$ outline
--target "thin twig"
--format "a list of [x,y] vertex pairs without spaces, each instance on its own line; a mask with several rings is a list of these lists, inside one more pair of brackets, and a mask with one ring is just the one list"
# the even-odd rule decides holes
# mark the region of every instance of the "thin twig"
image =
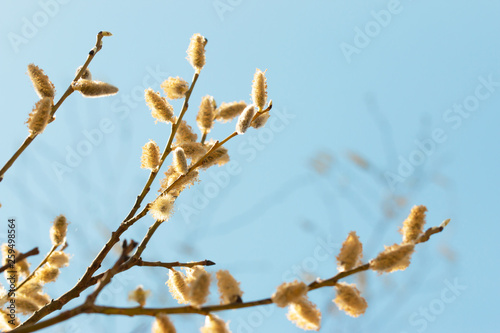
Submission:
[[60,245],[53,245],[51,249],[47,254],[45,257],[37,267],[32,271],[30,275],[17,286],[15,290],[18,290],[25,284],[34,276],[38,269],[40,269],[48,260],[48,259],[57,248]]
[[[30,256],[37,255],[39,254],[39,250],[38,247],[36,247],[31,250],[27,252],[19,254],[20,255],[16,256],[16,262],[20,261]],[[11,264],[9,263],[6,264],[0,267],[0,273],[1,273],[10,268],[11,268]]]

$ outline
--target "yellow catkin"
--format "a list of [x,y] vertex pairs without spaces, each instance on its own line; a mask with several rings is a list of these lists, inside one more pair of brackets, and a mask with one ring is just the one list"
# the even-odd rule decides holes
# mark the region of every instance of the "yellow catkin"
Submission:
[[68,266],[69,264],[69,255],[62,251],[54,251],[48,259],[48,262],[51,266],[59,268]]
[[29,299],[33,301],[37,306],[41,307],[47,304],[51,301],[51,297],[47,294],[39,293],[34,293],[30,295],[29,294]]
[[0,329],[5,330],[13,329],[14,328],[21,324],[21,322],[19,318],[14,314],[11,315],[8,310],[4,309],[0,309]]
[[170,268],[169,273],[169,278],[167,282],[171,295],[177,300],[179,304],[184,304],[188,303],[188,286],[186,285],[185,278],[184,274],[180,272]]
[[[92,75],[89,69],[87,67],[80,77],[80,79],[91,80],[92,80]],[[76,71],[75,73],[75,77],[76,77],[82,68],[84,66],[79,66]]]
[[175,333],[177,332],[174,326],[169,317],[165,314],[160,314],[156,315],[155,320],[152,327],[152,333]]
[[197,124],[201,132],[205,134],[210,132],[211,128],[212,128],[215,116],[215,110],[216,110],[214,106],[215,104],[214,100],[212,96],[207,95],[203,97],[199,109],[199,111],[196,118]]
[[225,322],[220,318],[215,315],[211,314],[205,317],[205,325],[200,329],[201,333],[232,333],[229,329],[229,324]]
[[35,303],[32,299],[20,294],[16,294],[16,297],[14,298],[16,307],[16,311],[25,315],[29,315],[36,311],[41,307]]
[[128,296],[128,300],[131,301],[137,302],[141,307],[145,307],[146,301],[149,296],[151,292],[150,290],[144,290],[143,286],[139,285],[136,289],[130,292]]
[[53,104],[53,98],[45,97],[38,101],[30,114],[28,119],[26,122],[28,125],[29,130],[32,135],[37,135],[43,132],[47,125],[49,121],[52,108]]
[[179,99],[185,97],[186,92],[189,90],[189,85],[186,81],[179,77],[173,78],[175,77],[169,77],[168,79],[164,81],[161,85],[161,87],[169,99]]
[[[200,166],[201,169],[206,169],[212,166],[218,164],[216,165],[221,166],[227,163],[230,159],[228,154],[228,150],[222,146],[218,148],[211,152],[211,154],[204,158]],[[213,142],[211,142],[207,144],[208,148],[210,148],[213,144]]]
[[63,243],[65,241],[66,237],[68,223],[65,216],[64,215],[60,215],[54,220],[53,225],[50,230],[50,234],[51,240],[53,245],[59,245]]
[[42,283],[38,281],[31,280],[26,283],[19,289],[18,288],[18,292],[29,297],[33,294],[39,293],[41,292],[43,288],[43,284]]
[[164,122],[173,122],[174,113],[173,108],[164,97],[160,96],[159,92],[154,92],[153,89],[149,88],[145,90],[145,99],[146,103],[151,110],[151,114],[157,121]]
[[187,161],[186,156],[183,149],[179,147],[173,151],[173,165],[177,173],[181,174],[183,175],[187,173],[188,169]]
[[170,166],[168,170],[164,173],[166,177],[161,180],[161,187],[159,191],[162,192],[164,191],[172,185],[174,186],[167,193],[173,196],[176,197],[186,188],[189,187],[199,180],[199,173],[197,170],[193,170],[184,176],[185,177],[180,178],[181,174],[177,172],[173,166]]
[[198,137],[193,131],[191,126],[187,124],[188,123],[184,120],[183,119],[180,123],[175,136],[177,145],[181,145],[188,142],[196,142]]
[[360,291],[356,288],[355,284],[349,284],[340,282],[335,285],[335,287],[337,294],[336,298],[333,301],[338,307],[341,310],[345,311],[349,315],[353,317],[357,317],[365,313],[367,306],[368,306],[366,300],[360,295]]
[[256,118],[251,122],[251,127],[255,128],[256,129],[263,127],[267,122],[270,117],[270,113],[268,112],[264,112],[266,113],[262,113]]
[[59,275],[60,271],[57,267],[55,267],[46,264],[36,271],[35,275],[34,276],[35,282],[39,282],[44,284],[56,281]]
[[207,152],[207,149],[205,145],[200,143],[201,142],[186,142],[179,146],[183,149],[185,154],[187,158],[193,159],[195,162]]
[[258,68],[255,73],[252,87],[252,91],[251,95],[253,103],[258,110],[260,111],[264,109],[267,99],[267,84],[265,74],[265,72],[263,72]]
[[145,144],[142,149],[141,164],[141,168],[148,169],[152,171],[156,171],[160,164],[160,159],[161,159],[159,146],[152,140],[151,140]]
[[37,66],[33,64],[29,64],[27,72],[34,86],[36,92],[41,99],[45,97],[54,98],[55,96],[55,88],[54,86],[42,69]]
[[71,85],[74,90],[78,91],[85,97],[94,98],[108,96],[116,94],[118,92],[118,88],[108,83],[83,79],[74,82],[73,81]]
[[401,228],[401,232],[403,235],[403,243],[410,243],[416,240],[423,232],[424,227],[425,223],[425,213],[427,209],[425,206],[421,205],[419,206],[414,206],[406,220],[403,223],[403,227]]
[[195,266],[187,271],[189,272],[187,277],[188,287],[188,299],[190,304],[194,307],[201,307],[207,300],[210,290],[209,290],[211,279],[210,274],[201,266]]
[[244,134],[250,126],[256,111],[254,105],[248,105],[243,111],[239,117],[237,122],[235,131],[240,135]]
[[239,286],[241,284],[237,281],[236,281],[229,271],[225,270],[220,270],[216,272],[217,283],[218,289],[220,294],[221,304],[228,304],[238,302],[242,302],[241,297],[243,294]]
[[189,46],[187,52],[188,56],[187,58],[189,62],[195,70],[195,72],[199,74],[201,70],[205,64],[206,59],[205,58],[205,45],[207,42],[206,38],[201,35],[202,34],[197,33],[191,37]]
[[175,198],[169,194],[166,194],[159,197],[155,200],[151,206],[149,211],[155,220],[159,221],[163,221],[168,220],[172,212],[174,204]]
[[218,108],[216,111],[216,119],[217,121],[226,122],[230,121],[235,118],[239,116],[247,106],[247,104],[243,101],[238,101],[240,102],[235,102],[227,103],[223,102]]
[[275,293],[271,297],[272,301],[279,307],[285,307],[290,304],[298,300],[303,297],[307,294],[308,288],[304,282],[300,282],[296,280],[291,282],[282,283],[277,289]]
[[370,268],[380,273],[385,272],[389,273],[398,270],[405,270],[409,266],[412,253],[414,252],[414,244],[405,244],[403,245],[395,244],[385,248],[385,250],[379,254],[376,258],[370,261]]
[[362,257],[362,244],[359,240],[359,237],[357,236],[355,231],[351,231],[346,239],[343,243],[339,254],[337,257],[338,269],[340,272],[344,271],[349,270],[360,264],[360,260]]
[[293,303],[289,306],[289,311],[286,317],[300,328],[306,330],[314,330],[318,331],[321,326],[321,312],[317,309],[316,305],[309,301],[306,297],[303,297],[297,301]]

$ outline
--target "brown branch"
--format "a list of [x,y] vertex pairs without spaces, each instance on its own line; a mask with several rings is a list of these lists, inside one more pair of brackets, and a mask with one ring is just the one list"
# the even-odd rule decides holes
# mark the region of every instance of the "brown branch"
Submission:
[[[36,247],[31,250],[27,252],[19,254],[16,258],[16,262],[23,260],[30,256],[37,255],[39,254],[39,250],[38,247]],[[0,273],[1,273],[10,268],[12,266],[8,263],[0,267]]]
[[34,276],[38,269],[40,269],[48,260],[48,259],[57,248],[60,245],[53,245],[51,249],[46,255],[45,257],[37,267],[32,271],[30,275],[19,284],[15,289],[16,290],[18,290],[25,284]]

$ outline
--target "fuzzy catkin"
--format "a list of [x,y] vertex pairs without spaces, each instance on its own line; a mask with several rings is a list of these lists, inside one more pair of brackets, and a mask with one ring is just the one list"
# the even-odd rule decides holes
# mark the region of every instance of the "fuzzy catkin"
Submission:
[[36,92],[41,99],[45,97],[54,98],[55,96],[55,88],[54,86],[42,69],[37,66],[33,64],[29,64],[27,72],[32,82]]
[[355,284],[349,284],[341,282],[338,282],[335,287],[337,294],[336,298],[333,301],[338,307],[341,310],[345,311],[349,315],[353,317],[357,317],[365,313],[367,306],[368,306],[366,300],[360,295],[360,291],[356,288]]
[[29,315],[36,311],[41,307],[30,298],[23,295],[17,294],[16,294],[15,301],[16,311],[25,315]]
[[254,105],[248,105],[243,111],[239,117],[237,122],[235,131],[240,135],[244,134],[250,126],[256,111]]
[[64,267],[69,265],[69,255],[62,251],[54,251],[50,256],[47,261],[51,266],[59,268]]
[[308,290],[308,286],[304,282],[300,282],[296,280],[292,282],[283,283],[278,287],[276,291],[271,298],[273,302],[279,307],[285,307],[290,304],[298,300],[306,295]]
[[379,254],[376,258],[370,261],[370,269],[374,270],[380,273],[386,272],[389,273],[398,270],[405,270],[409,265],[411,256],[414,251],[414,244],[405,244],[403,245],[395,244],[385,248],[385,250]]
[[60,271],[57,267],[55,267],[46,264],[36,271],[34,278],[36,282],[39,282],[44,284],[56,281],[59,275]]
[[248,105],[243,101],[238,101],[240,102],[235,102],[227,103],[223,102],[218,108],[216,111],[216,119],[217,121],[226,122],[230,121],[241,114],[246,107]]
[[317,308],[315,304],[310,301],[305,297],[303,297],[298,300],[289,306],[289,311],[287,314],[287,318],[294,323],[300,328],[307,330],[314,330],[318,331],[321,326],[321,312]]
[[42,133],[46,127],[49,121],[52,108],[53,104],[53,99],[49,97],[44,97],[38,101],[32,111],[29,115],[27,122],[29,130],[32,135],[37,135]]
[[358,236],[357,236],[355,231],[351,231],[348,236],[346,240],[343,242],[341,250],[337,257],[338,269],[340,272],[349,270],[353,268],[359,264],[362,257],[362,252],[363,248]]
[[267,98],[267,84],[265,74],[265,72],[263,72],[258,68],[255,73],[252,87],[252,91],[251,95],[253,103],[258,110],[260,111],[264,109]]
[[52,243],[52,245],[59,245],[63,243],[65,241],[66,237],[68,223],[65,216],[64,215],[60,215],[54,220],[53,225],[50,230],[50,235]]
[[161,86],[166,95],[169,99],[179,99],[185,97],[186,93],[189,89],[189,85],[186,81],[179,77],[173,78],[175,77],[170,77],[162,83]]
[[187,52],[188,56],[187,58],[189,62],[195,70],[195,72],[199,74],[201,70],[205,64],[206,59],[205,58],[205,50],[204,48],[207,41],[205,37],[198,33],[196,33],[191,37],[189,46]]
[[[213,151],[208,156],[204,158],[200,165],[201,170],[202,169],[206,169],[216,164],[219,166],[221,166],[229,162],[229,158],[228,151],[225,147],[221,146]],[[214,143],[210,143],[209,142],[208,147],[209,149],[213,144]]]
[[196,142],[198,137],[198,135],[194,133],[191,126],[187,124],[186,120],[182,120],[179,124],[177,131],[175,135],[177,145],[181,145],[185,143],[192,142]]
[[142,168],[148,169],[152,171],[156,171],[160,164],[160,159],[161,159],[159,146],[152,140],[151,140],[142,147],[141,165],[141,169]]
[[220,294],[221,304],[228,304],[237,302],[241,302],[241,297],[243,294],[239,286],[241,284],[237,281],[236,281],[229,271],[225,270],[220,270],[216,272],[217,283],[218,289]]
[[270,113],[268,112],[264,112],[266,113],[262,113],[256,118],[251,122],[251,127],[255,128],[256,129],[263,127],[267,122],[270,117]]
[[176,330],[174,326],[169,317],[165,314],[157,314],[155,318],[155,320],[153,324],[152,331],[154,333],[176,333]]
[[414,241],[423,233],[423,229],[425,224],[425,213],[427,210],[426,206],[421,205],[419,206],[415,206],[412,208],[410,213],[406,220],[403,223],[403,227],[401,228],[401,232],[403,235],[403,244],[410,243]]
[[196,118],[197,124],[201,132],[205,134],[210,132],[210,131],[213,126],[215,115],[215,104],[214,100],[212,96],[207,95],[203,97],[199,109],[199,111]]
[[203,333],[231,333],[230,329],[229,331],[229,326],[220,318],[215,315],[211,314],[205,317],[205,325],[199,330]]
[[14,328],[21,324],[21,323],[20,319],[16,316],[13,320],[10,316],[10,312],[4,309],[0,309],[0,329],[7,330],[13,329]]
[[207,149],[205,145],[200,143],[201,142],[186,142],[178,147],[182,148],[187,158],[193,159],[196,160],[202,156],[207,152]]
[[173,164],[175,169],[177,173],[184,175],[188,172],[188,168],[186,156],[183,149],[179,147],[174,150],[173,155]]
[[85,79],[81,79],[71,84],[73,89],[80,92],[84,97],[93,98],[108,96],[116,94],[118,92],[118,88],[108,83],[103,82],[99,81],[94,81]]
[[170,268],[169,273],[169,278],[167,282],[171,295],[177,300],[179,304],[184,304],[188,303],[188,286],[186,285],[185,278],[184,274],[180,272]]
[[[92,80],[92,75],[89,69],[87,67],[84,72],[81,75],[79,79]],[[75,73],[75,77],[77,76],[80,71],[83,67],[84,66],[79,66],[76,71]]]
[[137,302],[140,306],[140,307],[144,307],[146,303],[146,301],[149,296],[151,292],[150,290],[144,290],[142,285],[139,285],[136,289],[130,292],[128,296],[128,300],[131,301]]
[[163,221],[168,220],[170,216],[173,209],[175,198],[169,194],[166,194],[159,197],[154,201],[149,210],[154,219],[158,221]]
[[154,90],[150,88],[145,90],[145,99],[146,103],[151,110],[151,114],[157,121],[164,122],[173,122],[173,118],[174,114],[173,107],[169,104],[165,98],[161,96],[158,92],[154,92]]
[[[16,259],[21,253],[16,249],[11,247],[6,243],[4,243],[1,248],[2,254],[2,265],[12,264],[9,262],[9,258],[12,259],[14,255]],[[30,265],[26,259],[20,260],[21,261],[16,260],[13,270],[17,271],[21,276],[28,276],[30,273],[29,269]],[[7,270],[3,272],[7,278],[9,274]],[[13,267],[8,267],[11,269]]]
[[204,268],[200,266],[195,266],[188,271],[189,273],[187,279],[189,281],[188,286],[188,297],[190,305],[198,308],[202,306],[207,300],[210,290],[209,290],[211,279],[210,273],[206,272]]

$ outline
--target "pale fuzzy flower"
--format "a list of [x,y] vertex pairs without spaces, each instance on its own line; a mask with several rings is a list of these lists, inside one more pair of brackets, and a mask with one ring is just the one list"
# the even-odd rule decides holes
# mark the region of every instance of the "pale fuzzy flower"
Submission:
[[182,174],[186,174],[188,171],[188,167],[187,163],[186,156],[183,149],[179,147],[173,151],[173,165],[177,173]]
[[177,300],[179,304],[184,304],[188,303],[188,286],[186,285],[185,278],[184,274],[180,272],[170,268],[169,273],[169,278],[167,282],[171,295]]
[[85,97],[93,98],[100,97],[108,96],[116,94],[118,92],[118,88],[110,84],[104,82],[98,81],[94,81],[83,79],[71,83],[72,88],[77,91],[78,91]]
[[40,307],[41,307],[47,304],[51,301],[51,297],[47,294],[39,293],[36,293],[29,295],[29,299],[34,302],[34,303]]
[[410,213],[406,220],[403,222],[403,226],[400,231],[403,235],[403,244],[408,243],[414,242],[423,232],[424,227],[425,223],[425,213],[427,210],[426,206],[421,205],[419,206],[415,206],[412,208]]
[[0,309],[0,329],[5,330],[9,330],[14,328],[21,324],[21,323],[20,319],[16,316],[15,318],[11,318],[10,316],[10,312],[8,310],[4,309]]
[[177,77],[176,78],[170,77],[168,79],[164,81],[161,85],[161,87],[169,99],[179,99],[185,97],[186,92],[189,90],[189,85],[186,81],[181,78]]
[[52,243],[52,245],[59,245],[63,243],[66,239],[66,236],[68,223],[65,216],[64,215],[60,215],[54,220],[53,225],[50,230],[50,236]]
[[271,297],[272,301],[279,307],[285,307],[291,303],[295,302],[301,298],[307,295],[308,290],[308,286],[304,282],[300,282],[296,280],[291,282],[282,283],[277,289],[275,293]]
[[241,302],[241,297],[243,294],[239,286],[241,284],[237,281],[236,281],[229,271],[225,270],[220,270],[216,272],[217,282],[218,289],[220,294],[221,304],[228,304],[237,302]]
[[151,292],[150,290],[144,290],[142,285],[139,285],[136,289],[130,292],[128,296],[128,300],[131,301],[137,302],[140,306],[140,307],[144,307],[146,303],[146,301],[149,296]]
[[188,297],[190,305],[194,307],[201,307],[207,300],[210,290],[209,290],[211,279],[210,274],[201,266],[195,266],[188,271],[188,275],[186,279],[188,286]]
[[157,121],[164,122],[173,122],[174,113],[173,108],[167,101],[167,100],[158,93],[153,91],[153,89],[149,88],[145,90],[145,99],[146,103],[151,110],[151,114]]
[[29,315],[38,310],[41,306],[38,305],[30,298],[20,294],[16,294],[15,299],[14,297],[16,308],[16,312],[21,313],[25,315]]
[[254,105],[248,105],[243,111],[239,117],[237,122],[235,131],[240,135],[244,134],[250,126],[256,111]]
[[51,266],[59,268],[65,267],[69,265],[69,255],[62,251],[54,251],[48,259],[48,262]]
[[174,186],[167,192],[174,197],[178,197],[179,195],[184,189],[189,187],[199,180],[199,173],[197,170],[193,170],[180,179],[181,174],[177,173],[177,172],[173,166],[170,166],[168,170],[165,173],[166,177],[161,180],[161,187],[159,191],[162,192],[164,191],[172,185]]
[[215,115],[215,102],[212,96],[207,95],[203,97],[199,109],[196,119],[198,127],[203,134],[209,133],[213,126]]
[[33,64],[29,64],[27,72],[34,86],[36,92],[41,99],[45,97],[54,98],[55,96],[55,88],[54,86],[42,69],[37,66]]
[[229,323],[224,322],[222,319],[212,314],[211,314],[205,317],[205,325],[200,329],[201,333],[232,333],[229,329]]
[[31,279],[21,287],[18,291],[20,293],[29,297],[33,294],[39,293],[41,292],[43,288],[43,284],[39,281],[35,281]]
[[252,87],[252,91],[251,95],[253,103],[258,110],[263,110],[265,106],[267,99],[267,84],[265,75],[265,71],[263,72],[258,68],[255,73]]
[[141,164],[141,168],[148,169],[152,171],[156,171],[159,167],[161,158],[160,153],[160,149],[156,142],[151,140],[145,144],[142,149]]
[[246,107],[247,105],[244,101],[240,101],[238,102],[234,102],[228,103],[224,102],[220,105],[216,111],[216,120],[223,122],[227,122],[239,116],[243,111]]
[[186,156],[186,157],[191,159],[196,160],[203,156],[207,151],[207,149],[205,145],[200,143],[201,142],[186,142],[179,146],[179,147],[183,149]]
[[251,127],[255,128],[256,129],[263,127],[267,122],[270,117],[270,113],[268,112],[267,112],[260,114],[258,117],[251,122]]
[[395,244],[389,247],[385,247],[385,250],[379,254],[376,258],[370,261],[370,268],[380,273],[385,272],[389,273],[398,270],[405,270],[409,265],[411,256],[414,251],[414,244],[405,244],[403,245]]
[[305,297],[302,298],[293,303],[289,307],[289,311],[287,314],[287,318],[300,328],[307,330],[314,330],[319,331],[321,324],[321,312],[317,308],[315,304],[310,301]]
[[[30,265],[26,259],[26,258],[20,261],[16,260],[14,267],[11,266],[12,262],[8,260],[12,260],[15,256],[16,259],[21,253],[16,249],[11,247],[6,243],[4,243],[1,248],[2,252],[2,259],[3,265],[9,264],[9,270],[15,270],[21,276],[27,276],[31,273],[29,269]],[[9,274],[6,270],[4,273],[7,279]]]
[[175,333],[177,332],[174,326],[169,317],[165,314],[157,314],[154,321],[152,329],[152,333]]
[[32,135],[37,135],[42,133],[46,127],[49,121],[52,108],[53,104],[53,99],[48,97],[44,97],[38,101],[30,114],[28,119],[26,122],[28,125],[29,130]]
[[186,120],[182,120],[178,127],[175,137],[177,142],[177,145],[181,145],[185,143],[192,142],[196,142],[198,137],[193,131],[191,126],[187,124]]
[[[89,69],[87,67],[84,72],[82,74],[80,78],[81,79],[92,80],[92,75]],[[82,68],[84,66],[79,66],[76,71],[75,73],[75,77],[76,77]]]
[[[206,169],[216,164],[219,166],[221,166],[227,163],[230,159],[228,154],[228,150],[222,146],[218,148],[211,152],[211,154],[204,158],[199,167],[202,169]],[[209,150],[213,145],[213,142],[210,142],[206,144]]]
[[357,317],[365,313],[367,306],[368,306],[366,300],[360,295],[360,291],[357,289],[355,284],[349,284],[340,282],[335,285],[335,287],[337,294],[336,298],[333,301],[338,307],[341,310],[345,311],[349,315],[353,317]]
[[173,209],[175,198],[169,194],[166,194],[159,197],[154,201],[149,210],[154,219],[158,221],[163,221],[168,220],[170,216]]
[[37,270],[34,276],[34,282],[39,282],[44,284],[56,281],[59,275],[60,271],[57,267],[54,267],[49,265],[45,265],[43,266]]
[[188,56],[187,58],[190,63],[195,70],[195,72],[199,74],[201,70],[205,64],[206,59],[205,58],[205,50],[204,48],[207,41],[205,37],[204,37],[198,33],[192,36],[190,42],[187,52]]
[[362,257],[362,243],[359,241],[359,237],[357,236],[355,231],[351,231],[346,239],[343,243],[339,254],[336,258],[338,263],[338,269],[340,272],[349,270],[355,267],[360,264],[360,260]]

